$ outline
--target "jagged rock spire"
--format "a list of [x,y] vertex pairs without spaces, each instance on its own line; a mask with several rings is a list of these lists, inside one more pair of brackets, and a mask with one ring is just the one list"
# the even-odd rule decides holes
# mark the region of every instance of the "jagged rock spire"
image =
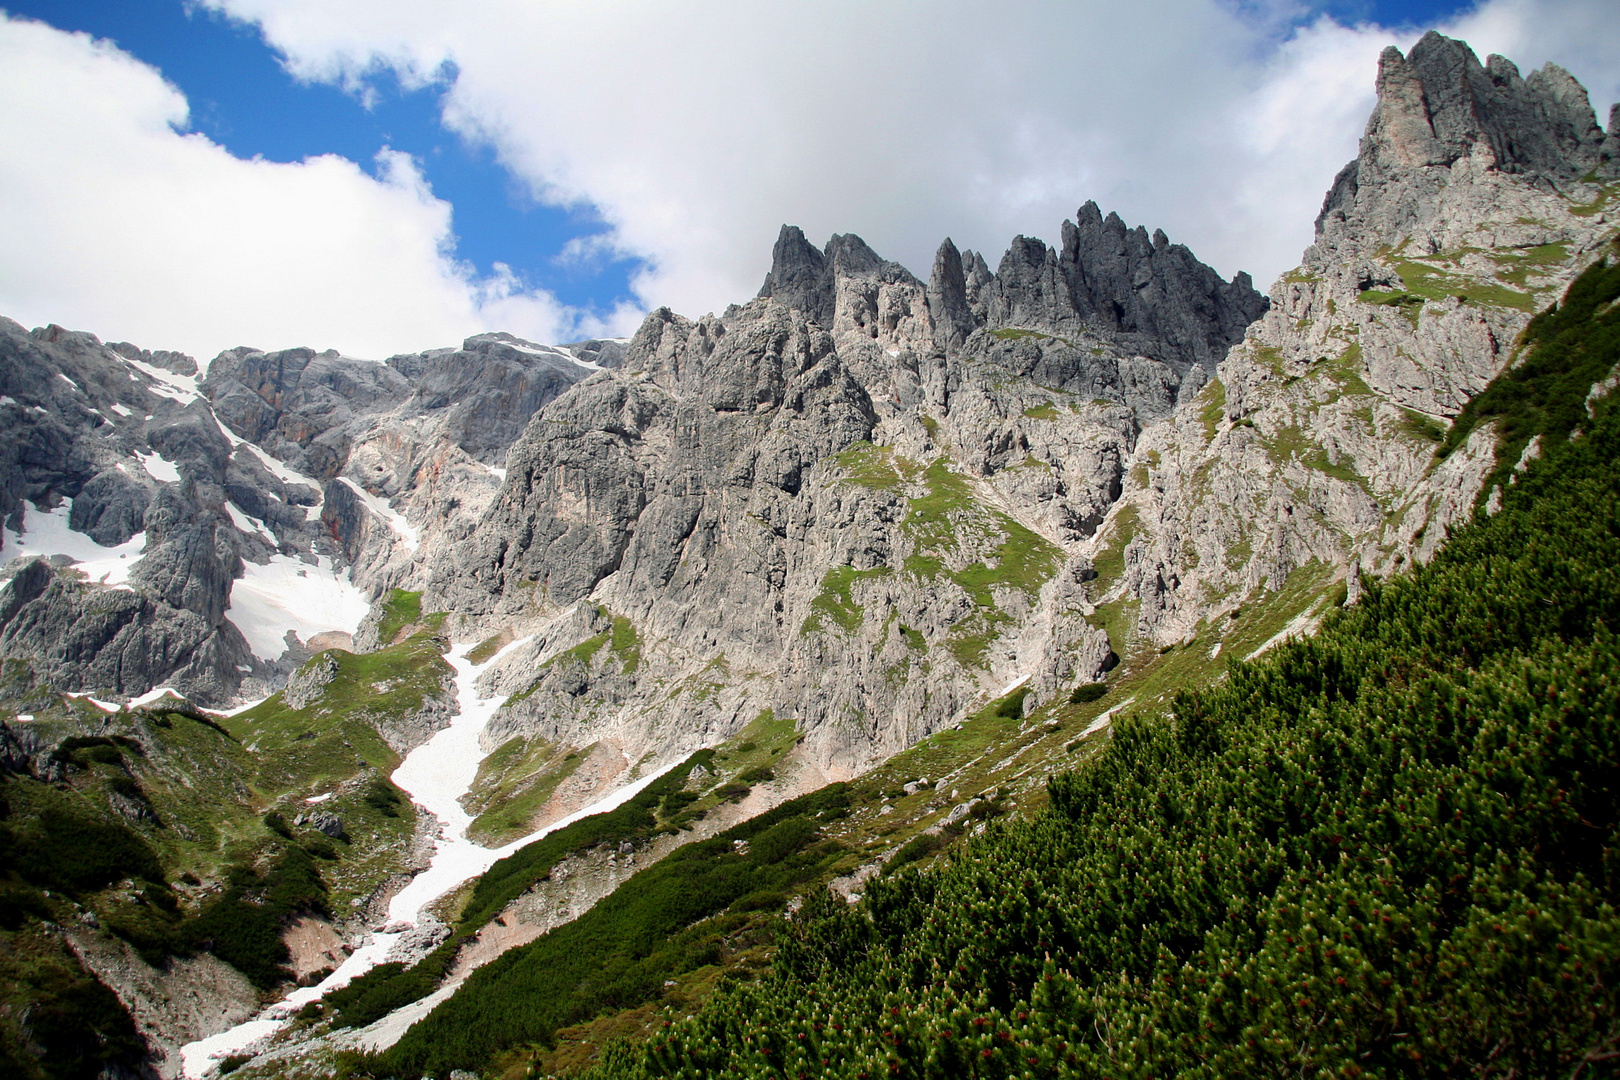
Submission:
[[1511,60],[1491,54],[1483,66],[1467,43],[1430,31],[1405,55],[1392,45],[1381,53],[1377,78],[1378,103],[1368,123],[1358,156],[1337,175],[1317,221],[1318,233],[1330,213],[1352,206],[1361,188],[1377,187],[1419,168],[1449,166],[1470,155],[1503,172],[1539,176],[1556,183],[1569,183],[1595,171],[1601,177],[1620,177],[1620,114],[1612,112],[1608,136],[1599,126],[1585,89],[1564,69],[1550,62],[1524,79]]
[[791,307],[803,310],[812,318],[825,323],[831,319],[831,293],[826,288],[826,261],[821,251],[808,241],[799,226],[783,224],[773,250],[772,265],[759,292],[759,297],[774,297]]
[[[1063,228],[1063,245],[1055,250],[1037,238],[1015,237],[993,275],[980,255],[960,252],[949,238],[938,248],[926,293],[935,344],[944,352],[959,351],[977,328],[1022,328],[1076,331],[1083,328],[1120,337],[1122,346],[1152,358],[1180,364],[1200,364],[1212,370],[1248,324],[1266,311],[1266,301],[1243,272],[1228,282],[1162,231],[1129,226],[1114,212],[1105,217],[1095,202],[1087,202]],[[773,264],[758,295],[773,297],[828,327],[832,323],[839,279],[868,278],[890,283],[917,283],[902,266],[882,259],[857,236],[835,234],[824,250],[816,250],[797,227],[784,225],[773,250]]]
[[951,238],[946,238],[937,251],[929,280],[927,296],[937,343],[947,351],[958,348],[978,326],[969,300],[967,279],[961,255]]

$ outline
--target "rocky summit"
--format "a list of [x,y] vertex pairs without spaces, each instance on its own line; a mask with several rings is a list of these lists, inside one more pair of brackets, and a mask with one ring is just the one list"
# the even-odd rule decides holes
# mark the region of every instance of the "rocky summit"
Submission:
[[[1229,685],[1228,661],[1254,661],[1442,556],[1451,535],[1512,511],[1538,460],[1600,428],[1615,360],[1581,360],[1557,429],[1518,418],[1558,315],[1613,262],[1620,205],[1620,106],[1602,129],[1581,85],[1553,64],[1523,78],[1512,62],[1431,32],[1406,54],[1386,49],[1359,154],[1332,181],[1303,261],[1262,295],[1243,272],[1226,281],[1185,246],[1086,201],[1052,244],[1020,235],[995,264],[944,239],[926,281],[847,234],[819,246],[783,225],[758,296],[701,319],[656,309],[630,340],[541,345],[498,332],[373,363],[307,348],[229,350],[208,361],[0,319],[0,659],[0,820],[7,854],[0,931],[14,938],[16,991],[0,1005],[0,1062],[24,1075],[322,1075],[339,1066],[379,1077],[633,1068],[600,1046],[645,1042],[653,1013],[708,1017],[777,956],[777,977],[834,978],[806,919],[842,927],[823,894],[858,903],[902,866],[999,835],[990,818],[1073,812],[1088,768],[1103,776],[1115,719],[1162,713],[1180,691]],[[633,980],[619,956],[554,987],[528,968],[561,971],[628,927],[645,937]],[[96,1044],[29,1018],[29,1001],[77,1016]],[[489,1001],[536,1001],[509,1024]],[[688,1064],[711,1051],[686,1027]]]

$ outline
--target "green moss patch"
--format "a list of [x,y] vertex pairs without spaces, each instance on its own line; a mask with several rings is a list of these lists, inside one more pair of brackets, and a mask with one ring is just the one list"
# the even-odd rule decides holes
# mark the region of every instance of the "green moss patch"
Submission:
[[1200,409],[1199,415],[1203,428],[1206,442],[1214,439],[1218,426],[1225,416],[1225,408],[1227,400],[1226,389],[1221,380],[1217,379],[1212,381],[1197,395],[1205,400]]
[[396,588],[392,590],[385,604],[385,610],[378,623],[378,639],[386,645],[391,643],[405,627],[421,622],[422,617],[421,593]]
[[[902,527],[914,545],[902,564],[904,573],[923,581],[949,580],[965,591],[976,609],[951,628],[947,646],[959,662],[968,667],[981,667],[989,645],[1013,619],[996,607],[996,589],[1016,589],[1033,599],[1062,563],[1063,552],[1043,537],[1004,514],[984,507],[974,498],[972,485],[940,459],[929,466],[924,475],[925,493],[910,500]],[[967,550],[986,553],[953,571],[951,565],[960,561]]]
[[800,629],[803,636],[836,627],[846,633],[852,633],[863,624],[865,616],[864,610],[854,599],[853,590],[858,582],[892,574],[892,568],[883,566],[861,571],[846,565],[832,568],[824,575],[821,592],[811,601],[811,612]]
[[575,751],[537,737],[530,739],[519,737],[510,740],[489,754],[480,765],[477,777],[462,804],[475,818],[469,829],[469,838],[491,847],[504,845],[532,831],[534,818],[550,799],[559,785],[577,770],[590,754],[591,746]]
[[1482,489],[1488,493],[1493,484],[1506,484],[1510,471],[1532,438],[1565,441],[1577,428],[1591,423],[1585,399],[1592,385],[1606,377],[1620,360],[1620,264],[1596,263],[1571,285],[1562,301],[1533,319],[1523,332],[1511,366],[1464,407],[1437,451],[1443,456],[1458,448],[1479,423],[1490,419],[1498,424],[1497,467]]
[[[844,472],[843,481],[877,490],[894,490],[900,487],[904,479],[915,471],[915,464],[905,459],[896,457],[890,447],[874,445],[866,441],[858,441],[834,456],[834,461]],[[931,419],[924,417],[925,426]],[[930,428],[931,437],[935,429]]]

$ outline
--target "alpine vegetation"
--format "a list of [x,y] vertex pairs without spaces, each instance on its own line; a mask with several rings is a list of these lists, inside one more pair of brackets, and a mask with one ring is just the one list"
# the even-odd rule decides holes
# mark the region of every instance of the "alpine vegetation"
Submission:
[[944,240],[925,281],[847,233],[820,245],[783,225],[758,296],[695,320],[660,307],[631,338],[542,345],[499,332],[374,362],[306,348],[234,348],[205,363],[60,327],[0,330],[0,1071],[24,1077],[661,1077],[1601,1075],[1620,1061],[1616,694],[1620,683],[1620,111],[1601,129],[1583,88],[1553,64],[1531,74],[1436,33],[1379,59],[1376,104],[1355,158],[1334,179],[1301,264],[1261,294],[1245,273],[1222,277],[1181,244],[1086,201],[1052,244],[1017,236],[997,262]]

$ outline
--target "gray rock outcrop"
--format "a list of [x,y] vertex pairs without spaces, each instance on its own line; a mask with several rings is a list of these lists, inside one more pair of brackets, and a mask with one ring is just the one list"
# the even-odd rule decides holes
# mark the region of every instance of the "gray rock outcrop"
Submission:
[[417,588],[455,636],[530,635],[489,680],[508,700],[489,734],[611,744],[636,761],[714,743],[765,712],[793,720],[828,776],[862,768],[1019,684],[1038,702],[1102,674],[1123,650],[1173,642],[1309,569],[1325,581],[1383,572],[1432,551],[1448,524],[1469,514],[1491,445],[1488,431],[1439,464],[1430,437],[1508,362],[1517,331],[1598,252],[1611,233],[1620,114],[1601,130],[1578,84],[1554,66],[1523,77],[1501,57],[1479,63],[1464,44],[1433,35],[1380,61],[1379,100],[1356,161],[1335,179],[1304,262],[1262,297],[1243,273],[1226,280],[1170,239],[1085,203],[1054,245],[1018,236],[996,265],[945,240],[925,282],[848,234],[819,247],[784,225],[757,298],[699,321],[656,310],[631,340],[541,346],[499,333],[375,364],[306,349],[222,353],[190,396],[176,360],[53,328],[30,335],[7,323],[0,380],[0,508],[12,523],[72,499],[70,525],[110,545],[145,533],[145,549],[122,589],[77,580],[70,568],[21,563],[0,597],[0,648],[41,650],[100,689],[215,669],[203,692],[228,696],[246,669],[271,686],[309,652],[252,658],[225,614],[235,580],[265,559],[330,560],[370,595]]
[[1172,244],[1161,229],[1149,236],[1144,227],[1128,228],[1116,213],[1104,217],[1095,202],[1086,202],[1073,221],[1064,223],[1061,249],[1051,249],[1038,240],[1019,236],[1004,256],[993,281],[981,286],[986,326],[1093,330],[1107,333],[1123,348],[1181,367],[1196,363],[1211,371],[1248,325],[1266,312],[1266,300],[1241,271],[1229,283],[1200,261],[1184,245]]
[[1129,609],[1133,630],[1159,646],[1183,640],[1256,596],[1282,589],[1296,572],[1355,585],[1363,573],[1386,573],[1431,555],[1450,525],[1470,517],[1494,458],[1495,434],[1486,426],[1443,461],[1435,459],[1435,440],[1453,416],[1510,362],[1519,331],[1606,248],[1619,206],[1600,180],[1604,139],[1580,86],[1553,64],[1524,79],[1500,56],[1481,65],[1466,44],[1430,33],[1406,55],[1386,49],[1378,73],[1379,98],[1356,159],[1334,180],[1303,263],[1273,286],[1271,308],[1218,368],[1218,382],[1143,436],[1118,509],[1099,536],[1098,551],[1117,551],[1126,568],[1097,598]]
[[[35,515],[64,509],[69,527],[105,549],[143,540],[114,574],[89,583],[74,578],[75,557],[53,557],[66,571],[57,588],[35,588],[35,569],[21,576],[0,626],[0,653],[26,659],[65,688],[129,697],[170,681],[205,705],[229,701],[245,684],[262,695],[310,654],[295,640],[279,656],[255,656],[228,616],[234,590],[246,571],[280,557],[300,567],[336,563],[372,593],[411,583],[417,537],[407,518],[426,519],[424,534],[462,539],[498,489],[506,450],[538,408],[599,368],[566,349],[535,345],[506,334],[477,335],[459,347],[369,363],[302,348],[269,353],[243,348],[222,353],[199,382],[191,358],[50,327],[30,333],[8,320],[0,326],[0,515],[13,533],[28,533],[39,525]],[[613,363],[622,358],[623,343],[598,339],[575,347],[583,354]]]
[[336,658],[328,654],[313,660],[302,667],[290,677],[282,691],[282,700],[287,709],[302,710],[314,702],[337,675],[339,668]]

